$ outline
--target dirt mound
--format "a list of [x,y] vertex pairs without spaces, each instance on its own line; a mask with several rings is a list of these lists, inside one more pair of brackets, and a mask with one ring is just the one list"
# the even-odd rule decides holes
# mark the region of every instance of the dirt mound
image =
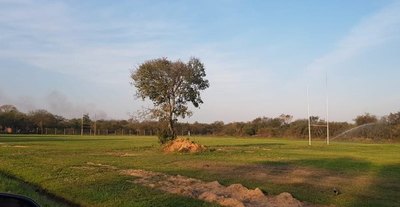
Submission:
[[269,206],[274,207],[284,207],[299,206],[299,207],[304,205],[299,201],[293,198],[291,194],[286,192],[284,192],[272,198],[270,198],[269,202]]
[[195,141],[192,141],[187,138],[186,139],[182,138],[178,138],[167,143],[163,146],[163,151],[166,152],[172,152],[191,153],[201,152],[204,151],[206,148],[204,146],[194,142]]
[[240,184],[233,184],[227,187],[220,184],[216,181],[210,182],[205,182],[200,180],[178,175],[176,176],[172,176],[161,173],[141,170],[125,170],[121,172],[138,178],[131,182],[154,188],[167,192],[182,195],[210,202],[215,202],[222,206],[237,207],[298,207],[311,206],[303,203],[292,197],[292,195],[288,193],[282,193],[276,196],[265,196],[261,190],[257,188],[253,190],[247,188]]

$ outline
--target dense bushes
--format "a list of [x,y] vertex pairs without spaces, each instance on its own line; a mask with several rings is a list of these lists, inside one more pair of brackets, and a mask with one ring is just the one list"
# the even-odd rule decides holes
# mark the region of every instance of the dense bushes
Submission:
[[[82,125],[83,124],[84,134],[119,135],[158,135],[161,143],[169,140],[170,135],[164,130],[160,129],[160,123],[153,121],[138,121],[133,119],[125,120],[101,120],[93,121],[87,114],[83,116],[83,123],[82,118],[66,119],[60,116],[54,115],[44,110],[37,110],[26,114],[18,111],[14,106],[8,105],[0,106],[0,132],[17,133],[59,134],[63,133],[70,134],[80,134]],[[264,117],[260,117],[248,122],[237,122],[225,123],[221,121],[217,121],[209,124],[196,122],[192,123],[176,123],[176,134],[179,136],[202,135],[225,136],[248,136],[271,137],[283,137],[304,138],[308,138],[308,120],[304,119],[292,120],[293,116],[283,114],[278,117],[272,118]],[[376,116],[368,114],[360,115],[355,118],[356,124],[344,122],[329,122],[331,138],[352,138],[385,139],[400,140],[400,112],[396,112],[385,116],[378,120]],[[311,132],[313,138],[322,138],[326,137],[326,132],[325,121],[314,116],[310,118],[313,126]]]

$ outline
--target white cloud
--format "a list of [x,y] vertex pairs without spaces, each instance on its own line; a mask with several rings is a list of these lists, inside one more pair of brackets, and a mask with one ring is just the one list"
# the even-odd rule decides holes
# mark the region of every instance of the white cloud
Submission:
[[334,68],[336,64],[343,62],[368,50],[393,38],[400,36],[400,2],[395,2],[371,16],[366,18],[357,25],[340,41],[338,43],[336,48],[330,52],[314,60],[307,68],[310,73],[325,71]]
[[[326,94],[325,77],[325,73],[329,73],[329,84],[328,92],[330,96],[330,111],[331,117],[335,120],[343,120],[350,121],[358,114],[364,113],[365,108],[371,108],[372,102],[361,100],[361,97],[354,94],[354,91],[358,90],[365,91],[367,87],[361,84],[359,89],[346,79],[350,79],[341,77],[347,69],[349,71],[344,74],[349,74],[353,70],[360,70],[353,67],[356,66],[369,63],[368,60],[363,59],[364,63],[352,63],[353,60],[362,57],[381,45],[396,41],[400,38],[400,1],[395,2],[395,3],[388,5],[370,16],[364,18],[347,33],[336,45],[334,49],[315,59],[306,67],[305,73],[294,82],[293,86],[300,87],[305,92],[307,83],[310,87],[310,97],[311,113],[325,118],[325,98]],[[356,81],[356,77],[351,77],[352,81]],[[361,73],[359,79],[365,77]],[[344,87],[350,84],[352,88]],[[383,107],[381,102],[378,107]],[[370,72],[366,70],[366,75]],[[368,99],[372,98],[368,95]],[[368,111],[373,113],[376,111]],[[307,94],[303,93],[304,97]]]
[[[255,113],[300,113],[304,109],[302,101],[305,90],[305,81],[311,73],[321,77],[320,72],[333,69],[339,64],[399,35],[400,3],[392,4],[373,15],[364,19],[361,23],[353,28],[336,46],[333,50],[313,60],[307,67],[307,73],[293,81],[293,69],[285,74],[279,71],[283,69],[281,62],[297,62],[289,59],[291,52],[278,50],[285,42],[267,43],[262,46],[256,44],[249,36],[233,33],[224,38],[214,38],[210,36],[221,31],[199,31],[205,29],[179,17],[177,19],[171,18],[163,10],[154,15],[150,13],[161,8],[159,7],[144,8],[143,12],[130,5],[134,10],[122,15],[121,7],[124,3],[112,4],[86,11],[85,3],[75,5],[68,1],[36,1],[22,0],[18,1],[0,0],[0,59],[22,62],[24,66],[65,74],[79,81],[87,83],[85,87],[94,87],[87,90],[94,91],[107,88],[107,93],[113,93],[113,100],[108,100],[101,104],[114,119],[112,113],[116,114],[116,109],[127,108],[128,103],[122,104],[129,88],[129,70],[147,59],[165,56],[173,60],[180,58],[184,61],[193,55],[202,59],[206,67],[207,76],[211,82],[211,87],[203,94],[206,98],[204,106],[204,117],[213,117],[207,119],[222,119],[223,114],[230,113],[231,119],[251,116]],[[57,113],[63,113],[78,116],[74,112],[96,107],[89,104],[78,104],[68,101],[67,97],[84,97],[88,100],[102,100],[98,94],[63,94],[56,92],[51,95],[45,94],[37,94],[43,98],[47,98],[50,109]],[[289,54],[287,59],[280,61],[277,54]],[[210,110],[219,111],[218,115],[209,114]],[[131,107],[140,107],[136,101]],[[15,103],[23,102],[13,97]],[[300,104],[291,104],[300,100]],[[277,103],[273,100],[278,100],[283,103]],[[208,37],[199,37],[204,34]]]
[[[97,82],[120,82],[122,75],[126,76],[135,63],[143,60],[147,57],[164,56],[172,53],[167,49],[171,47],[170,42],[163,41],[162,37],[174,34],[174,30],[185,32],[184,28],[177,24],[148,19],[123,20],[119,19],[107,20],[100,23],[86,22],[73,15],[77,13],[68,5],[62,2],[29,2],[10,3],[2,1],[0,5],[0,51],[0,57],[6,59],[14,59],[43,69],[66,74],[80,75],[79,77]],[[123,44],[119,43],[123,39]],[[160,39],[154,38],[160,36]]]
[[[184,40],[194,34],[189,25],[170,19],[166,20],[148,17],[152,15],[137,15],[133,12],[129,18],[115,18],[116,13],[115,8],[109,8],[102,10],[97,14],[101,21],[81,20],[74,7],[64,2],[38,1],[40,2],[22,1],[18,3],[0,2],[0,29],[4,31],[0,37],[3,43],[0,43],[0,57],[6,59],[13,59],[38,68],[76,76],[82,79],[89,80],[93,82],[111,84],[124,84],[128,82],[129,71],[146,59],[166,56],[172,59],[183,58],[189,58],[192,54],[207,61],[207,68],[211,70],[209,74],[216,75],[215,82],[225,85],[226,83],[242,84],[244,76],[250,76],[251,71],[259,70],[253,60],[237,59],[244,54],[233,50],[229,46],[232,40],[214,43],[189,43]],[[253,82],[261,77],[253,77]]]

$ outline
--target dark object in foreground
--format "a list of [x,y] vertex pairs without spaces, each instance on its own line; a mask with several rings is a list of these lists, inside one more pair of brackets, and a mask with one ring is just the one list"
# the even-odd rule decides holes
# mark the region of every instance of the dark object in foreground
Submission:
[[40,207],[36,202],[29,198],[24,196],[20,195],[5,193],[0,193],[0,207]]
[[340,190],[335,187],[333,188],[333,192],[336,196],[340,194],[342,193],[339,191]]

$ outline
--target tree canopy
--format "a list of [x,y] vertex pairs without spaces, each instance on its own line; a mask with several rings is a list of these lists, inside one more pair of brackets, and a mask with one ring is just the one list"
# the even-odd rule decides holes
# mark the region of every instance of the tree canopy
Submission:
[[357,116],[354,120],[357,126],[358,124],[358,126],[370,123],[374,123],[378,121],[377,117],[374,115],[368,114],[370,113],[365,113],[365,114]]
[[200,95],[200,91],[207,89],[209,86],[209,81],[205,77],[206,75],[204,65],[196,58],[192,58],[186,63],[179,60],[175,61],[171,61],[166,58],[159,58],[157,59],[149,60],[140,65],[137,69],[132,72],[131,77],[133,81],[132,85],[136,87],[137,91],[137,96],[143,99],[143,100],[147,98],[153,102],[154,108],[151,109],[151,114],[153,118],[157,118],[161,121],[167,123],[168,133],[167,137],[173,140],[176,136],[174,125],[177,121],[178,116],[184,118],[193,114],[188,107],[188,101],[195,107],[199,107],[203,102]]

